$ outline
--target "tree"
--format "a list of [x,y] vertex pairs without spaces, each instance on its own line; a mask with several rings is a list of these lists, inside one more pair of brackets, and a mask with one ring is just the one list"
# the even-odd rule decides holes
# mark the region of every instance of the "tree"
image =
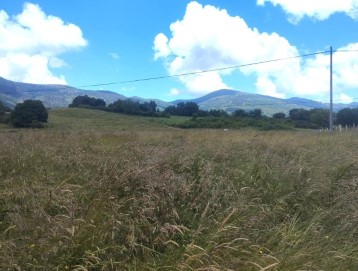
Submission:
[[191,116],[199,111],[199,106],[194,102],[182,102],[178,103],[176,107],[177,107],[177,115],[184,116]]
[[133,114],[135,115],[140,114],[140,106],[139,102],[137,102],[130,100],[124,100],[118,99],[118,100],[108,106],[109,110],[113,112],[120,113],[129,114]]
[[248,112],[242,109],[238,109],[232,113],[232,116],[236,117],[240,117],[245,118],[245,117],[256,118],[261,118],[262,116],[262,110],[260,109],[256,109],[249,111]]
[[0,100],[0,115],[4,115],[5,113],[5,107]]
[[153,101],[141,103],[139,101],[135,101],[130,99],[124,100],[119,99],[113,103],[108,105],[108,110],[113,112],[120,113],[136,115],[154,116],[157,112],[157,104]]
[[225,110],[219,109],[212,109],[207,113],[211,116],[216,117],[228,117],[229,115]]
[[177,115],[177,110],[176,106],[172,105],[168,106],[168,107],[164,109],[164,113],[171,115]]
[[8,115],[11,111],[11,109],[4,105],[3,105],[1,101],[0,102],[0,123],[7,123],[8,121],[9,116]]
[[254,110],[249,112],[249,116],[255,118],[261,118],[262,116],[262,110],[260,109],[254,109]]
[[329,126],[329,113],[330,113],[328,109],[312,109],[308,112],[310,113],[310,117],[309,118],[310,122],[316,126],[316,128],[328,128]]
[[105,101],[103,99],[91,97],[85,95],[83,96],[79,96],[75,97],[69,107],[105,107],[106,105]]
[[358,123],[358,108],[351,109],[349,108],[344,108],[337,113],[336,120],[337,124],[345,125],[350,126],[357,125]]
[[247,117],[248,115],[248,113],[244,110],[242,109],[238,109],[231,114],[235,117]]
[[165,109],[164,112],[165,113],[172,115],[185,116],[192,116],[199,113],[199,106],[194,102],[180,102],[175,106],[170,106]]
[[271,116],[275,119],[285,119],[286,117],[285,113],[281,112],[279,112],[274,114]]
[[157,111],[157,104],[153,101],[149,101],[151,102],[145,102],[142,104],[140,104],[140,110],[145,113],[153,113]]
[[17,104],[11,114],[10,120],[11,124],[15,127],[27,127],[39,128],[43,126],[42,122],[47,122],[48,117],[48,113],[42,102],[38,100],[27,100],[22,103]]
[[296,108],[289,111],[289,117],[294,121],[309,121],[310,115],[308,110],[302,109],[301,108],[299,109]]

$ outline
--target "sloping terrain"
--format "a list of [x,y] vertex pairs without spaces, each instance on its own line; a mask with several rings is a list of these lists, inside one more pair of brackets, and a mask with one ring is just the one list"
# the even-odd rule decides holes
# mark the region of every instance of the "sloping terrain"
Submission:
[[[22,83],[10,81],[0,77],[0,101],[9,107],[13,107],[18,103],[28,99],[35,99],[40,100],[44,103],[46,107],[56,108],[68,106],[76,96],[83,95],[102,99],[108,104],[121,99],[130,99],[142,102],[154,100],[161,111],[171,105],[189,101],[197,103],[202,110],[221,109],[231,113],[238,109],[251,110],[260,108],[265,115],[271,115],[278,112],[283,112],[287,114],[291,109],[296,108],[312,109],[313,108],[329,108],[329,104],[319,102],[307,99],[295,97],[287,99],[282,99],[269,96],[249,93],[240,91],[225,89],[215,91],[198,98],[187,100],[176,100],[171,102],[167,102],[157,99],[146,99],[139,97],[126,97],[113,91],[101,91],[85,90],[63,85],[46,85]],[[346,107],[357,107],[358,103],[353,103],[349,105],[343,104],[334,104],[334,110],[337,111]]]
[[119,99],[126,99],[126,97],[117,93],[109,91],[95,91],[78,89],[73,87],[62,85],[49,85],[33,84],[14,82],[0,77],[0,99],[6,106],[14,107],[18,103],[28,99],[41,100],[46,107],[56,108],[59,107],[67,107],[77,95],[87,95],[92,97],[104,99],[108,104]]

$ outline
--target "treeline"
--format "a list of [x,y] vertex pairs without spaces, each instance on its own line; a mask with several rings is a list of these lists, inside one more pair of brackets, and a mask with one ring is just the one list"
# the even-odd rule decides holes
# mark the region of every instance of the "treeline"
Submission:
[[[204,111],[196,108],[195,113],[193,110],[191,119],[179,124],[176,124],[177,127],[184,128],[232,128],[236,129],[240,128],[253,127],[263,130],[277,130],[298,128],[313,129],[325,129],[329,127],[329,118],[330,112],[326,109],[312,109],[308,110],[299,108],[290,110],[288,115],[282,112],[276,113],[270,117],[263,115],[261,109],[256,109],[249,111],[241,109],[236,110],[230,115],[226,112],[222,110],[216,110]],[[358,124],[358,108],[353,109],[345,108],[334,114],[334,124],[352,127]],[[177,115],[183,115],[186,111],[180,109],[184,108],[183,104],[178,105],[166,109],[168,113],[173,113]],[[195,108],[195,105],[190,105],[190,108]],[[176,111],[179,109],[180,114]]]
[[[317,129],[325,129],[329,127],[329,110],[325,109],[312,109],[308,110],[300,108],[290,110],[288,115],[282,112],[276,113],[270,117],[263,115],[261,109],[256,109],[249,111],[239,109],[230,114],[223,110],[201,110],[197,104],[193,102],[179,102],[178,104],[170,106],[161,111],[157,108],[157,104],[153,101],[145,102],[141,102],[128,99],[124,100],[120,99],[112,103],[107,106],[103,99],[89,97],[87,95],[75,97],[69,107],[77,107],[93,109],[125,114],[157,117],[186,116],[192,117],[190,119],[175,125],[181,128],[239,128],[254,127],[264,130],[274,130],[300,128]],[[17,104],[13,110],[5,106],[0,101],[0,123],[8,123],[15,127],[36,128],[44,127],[44,123],[46,123],[48,118],[48,113],[41,101],[35,100],[27,100],[22,103]],[[358,125],[358,108],[345,108],[334,114],[334,125],[340,125],[350,127],[354,127]]]
[[182,123],[176,125],[177,127],[184,128],[210,128],[231,129],[254,128],[261,130],[290,130],[294,128],[294,126],[290,120],[282,113],[285,116],[282,118],[278,118],[270,117],[263,115],[261,109],[256,109],[248,111],[239,109],[230,114],[225,111],[221,110],[214,110],[206,111],[200,110],[191,116],[192,118]]
[[112,103],[107,106],[104,100],[99,98],[94,98],[86,95],[84,96],[77,96],[68,107],[76,107],[94,109],[118,113],[134,115],[152,116],[157,117],[162,117],[169,116],[162,112],[158,110],[157,105],[154,101],[145,102],[141,103],[139,101],[135,101],[130,99],[126,99],[124,100],[120,99]]
[[[291,119],[297,128],[305,128],[320,129],[329,127],[329,119],[330,111],[327,109],[313,109],[309,110],[301,109],[292,109],[289,113],[289,119]],[[358,108],[345,108],[333,114],[333,121],[334,125],[341,125],[351,127],[358,125]]]
[[338,124],[350,127],[358,125],[358,108],[352,108],[354,109],[348,108],[346,108],[339,111],[336,116],[336,123],[338,123]]

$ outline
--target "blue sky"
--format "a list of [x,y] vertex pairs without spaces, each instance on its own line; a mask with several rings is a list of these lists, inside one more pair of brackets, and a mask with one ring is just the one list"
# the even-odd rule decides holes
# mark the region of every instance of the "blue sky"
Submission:
[[[218,69],[268,60],[326,51],[332,46],[334,50],[347,50],[352,52],[334,52],[334,97],[336,102],[347,102],[358,101],[358,51],[358,22],[358,0],[238,0],[204,1],[133,0],[129,1],[115,0],[88,1],[82,0],[48,0],[28,1],[13,0],[0,2],[0,76],[17,81],[35,83],[60,83],[77,87],[126,81]],[[308,58],[299,58],[247,67],[216,71],[193,75],[129,83],[122,83],[92,87],[87,89],[108,89],[130,97],[156,98],[169,101],[181,98],[194,98],[222,88],[227,88],[285,98],[296,96],[323,101],[329,101],[329,54],[319,54]]]

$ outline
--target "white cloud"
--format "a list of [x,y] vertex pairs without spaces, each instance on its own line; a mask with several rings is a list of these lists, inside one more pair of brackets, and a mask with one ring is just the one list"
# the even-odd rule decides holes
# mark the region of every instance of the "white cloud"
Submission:
[[[358,81],[357,77],[358,73],[358,43],[352,43],[338,49],[343,52],[338,52],[334,53],[333,58],[333,66],[335,77],[337,87],[341,89],[348,88],[358,88]],[[346,52],[350,50],[352,52]]]
[[176,96],[180,94],[180,91],[178,89],[174,88],[172,89],[171,89],[168,95],[171,96]]
[[58,83],[63,84],[67,82],[63,76],[55,76],[49,68],[59,68],[67,65],[58,55],[68,51],[78,49],[87,45],[87,41],[83,38],[81,30],[79,27],[73,24],[66,23],[61,19],[57,17],[45,14],[37,4],[25,3],[22,13],[10,18],[4,10],[0,10],[0,76],[13,80],[35,83]]
[[225,84],[222,79],[219,73],[217,72],[206,72],[208,73],[203,73],[196,75],[191,75],[183,77],[180,78],[181,81],[185,83],[186,86],[192,93],[197,94],[204,94],[220,89],[226,89],[231,88]]
[[[185,15],[182,19],[170,25],[171,37],[168,37],[162,33],[158,34],[154,41],[154,58],[162,60],[170,75],[217,69],[275,59],[290,58],[285,60],[221,71],[216,71],[194,75],[178,77],[185,86],[187,91],[195,95],[203,94],[223,88],[230,88],[224,81],[227,75],[235,76],[234,70],[241,72],[245,76],[257,78],[255,84],[257,93],[279,97],[301,96],[309,98],[324,99],[329,94],[329,56],[320,54],[310,58],[294,58],[300,54],[296,47],[290,44],[288,40],[276,33],[259,32],[257,28],[250,28],[242,18],[230,16],[227,11],[209,5],[203,6],[195,1],[188,4]],[[337,52],[334,55],[334,86],[341,94],[347,89],[358,88],[358,54]],[[358,50],[358,43],[348,45],[339,49],[346,50]]]
[[340,94],[339,97],[339,101],[340,103],[344,103],[348,104],[353,102],[354,99],[351,97],[345,94]]
[[305,16],[308,16],[318,20],[324,20],[328,18],[333,14],[338,12],[345,13],[354,19],[358,20],[358,0],[298,0],[257,0],[257,4],[260,6],[264,6],[266,2],[269,2],[275,6],[280,5],[285,12],[289,14],[291,22],[296,23],[300,20]]
[[256,83],[256,87],[259,93],[265,95],[280,98],[285,98],[285,94],[283,93],[279,93],[277,90],[276,85],[272,81],[267,78],[263,77],[259,77]]
[[168,39],[162,32],[155,37],[154,44],[154,48],[156,51],[155,55],[155,59],[157,59],[161,57],[166,57],[170,54],[170,50],[168,46]]
[[[175,22],[170,27],[172,34],[172,38],[168,39],[163,33],[158,34],[154,42],[155,58],[164,58],[167,65],[169,74],[173,75],[196,71],[208,70],[235,65],[245,64],[262,60],[289,57],[297,55],[298,51],[295,47],[290,45],[288,41],[284,38],[275,33],[270,34],[266,33],[260,33],[257,29],[248,27],[244,20],[239,17],[233,17],[228,14],[226,10],[221,10],[209,5],[203,6],[196,2],[191,2],[187,7],[186,13],[183,20]],[[229,88],[229,86],[223,82],[222,75],[233,71],[220,71],[182,77],[180,79],[185,85],[190,93],[201,94],[222,88]],[[268,74],[275,72],[279,72],[288,64],[283,62],[270,63],[271,64],[242,68],[241,71],[246,74],[256,73],[261,75],[266,78]],[[257,84],[260,88],[260,93],[268,93],[262,89],[263,78]],[[284,94],[276,92],[274,96],[281,96]]]
[[[194,1],[188,4],[184,18],[170,25],[172,37],[170,39],[162,33],[157,35],[154,42],[155,58],[163,58],[170,75],[206,70],[215,69],[228,66],[237,65],[268,59],[294,56],[298,54],[297,49],[290,45],[288,41],[277,34],[260,33],[256,28],[249,28],[243,19],[239,17],[233,17],[228,14],[226,10],[221,10],[210,5],[204,6]],[[179,78],[185,85],[189,92],[196,93],[205,93],[222,88],[229,88],[229,86],[223,82],[222,75],[233,71],[228,70],[181,77]],[[280,70],[284,64],[278,62],[273,64],[254,68],[248,68],[242,69],[243,72],[250,73],[260,70],[261,73],[266,73],[272,70]]]
[[59,58],[55,57],[53,57],[49,59],[49,66],[52,68],[61,68],[67,66],[67,63],[63,60]]

